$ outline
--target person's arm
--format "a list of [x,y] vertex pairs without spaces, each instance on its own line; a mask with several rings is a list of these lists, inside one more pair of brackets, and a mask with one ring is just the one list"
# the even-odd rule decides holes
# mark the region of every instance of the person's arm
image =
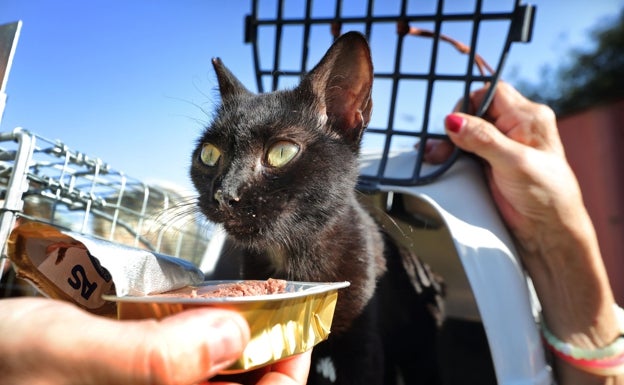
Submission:
[[[467,114],[453,113],[446,118],[447,133],[454,144],[466,151],[476,154],[484,160],[490,190],[502,217],[515,237],[522,262],[532,280],[543,309],[544,322],[558,339],[584,349],[595,349],[609,345],[620,336],[614,309],[614,298],[605,269],[594,228],[584,205],[579,185],[566,159],[559,136],[554,113],[548,107],[531,102],[506,83],[500,83],[485,120]],[[561,359],[556,359],[556,374],[560,384],[591,384],[616,383],[616,377],[599,376],[577,369]],[[437,148],[430,148],[427,157],[436,160],[449,151],[443,143]],[[471,106],[479,105],[487,90],[482,89],[471,94]],[[617,379],[624,383],[624,375]]]

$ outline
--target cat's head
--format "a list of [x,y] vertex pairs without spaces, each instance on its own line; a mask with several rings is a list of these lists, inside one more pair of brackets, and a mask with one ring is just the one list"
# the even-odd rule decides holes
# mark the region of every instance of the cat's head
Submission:
[[286,244],[311,234],[343,209],[352,196],[358,175],[357,159],[362,134],[370,119],[372,103],[370,98],[373,76],[369,46],[360,33],[350,32],[337,39],[314,69],[304,76],[297,87],[290,90],[259,94],[249,92],[217,58],[213,60],[221,96],[221,103],[212,122],[199,139],[192,157],[191,178],[199,194],[198,204],[201,210],[211,221],[223,224],[227,232],[237,240],[251,247]]

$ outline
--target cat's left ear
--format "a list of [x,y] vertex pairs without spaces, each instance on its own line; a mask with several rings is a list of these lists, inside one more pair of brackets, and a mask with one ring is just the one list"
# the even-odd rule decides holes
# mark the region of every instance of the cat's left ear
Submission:
[[212,63],[216,73],[219,85],[219,91],[221,95],[222,103],[226,103],[230,100],[234,99],[239,96],[251,93],[245,87],[232,73],[223,63],[220,58],[213,58]]
[[325,113],[328,119],[329,126],[354,145],[358,145],[364,131],[370,120],[372,106],[371,93],[373,78],[373,69],[369,45],[363,35],[357,32],[348,32],[337,39],[316,67],[303,80],[309,81],[314,93],[319,100],[321,109],[320,113]]

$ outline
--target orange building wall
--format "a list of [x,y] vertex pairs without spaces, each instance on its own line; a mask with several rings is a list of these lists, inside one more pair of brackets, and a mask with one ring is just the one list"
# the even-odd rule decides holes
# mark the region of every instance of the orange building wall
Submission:
[[624,304],[624,99],[622,101],[605,106],[594,108],[559,120],[559,129],[568,159],[579,181],[585,202],[596,229],[602,253],[618,304]]

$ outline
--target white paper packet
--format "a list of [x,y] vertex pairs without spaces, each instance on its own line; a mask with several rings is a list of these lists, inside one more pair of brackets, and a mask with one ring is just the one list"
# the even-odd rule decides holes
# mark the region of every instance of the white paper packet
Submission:
[[27,222],[15,228],[11,233],[8,244],[8,256],[15,265],[19,276],[29,281],[43,294],[52,298],[68,300],[94,313],[115,316],[115,304],[102,299],[102,295],[113,294],[120,296],[132,295],[137,296],[159,293],[203,282],[204,276],[201,270],[186,260],[157,254],[149,251],[106,241],[70,231],[64,231],[47,224],[32,222]]

